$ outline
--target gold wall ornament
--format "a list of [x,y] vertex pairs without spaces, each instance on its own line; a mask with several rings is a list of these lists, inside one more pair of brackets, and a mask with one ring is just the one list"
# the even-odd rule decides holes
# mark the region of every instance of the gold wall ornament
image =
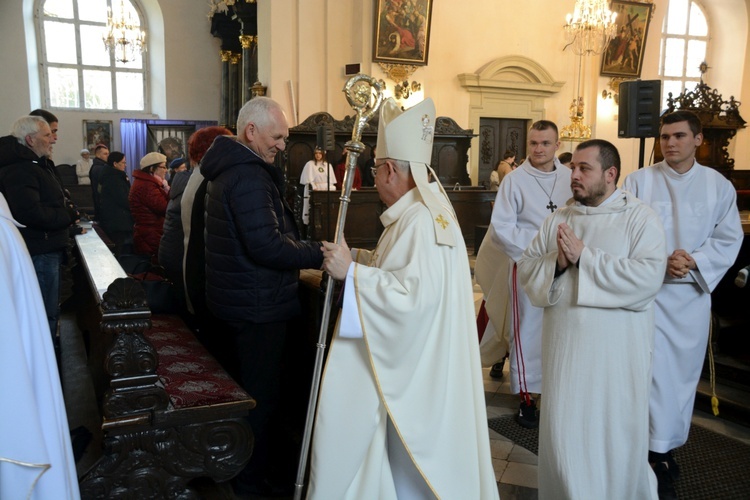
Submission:
[[394,97],[398,100],[403,99],[405,100],[409,98],[411,94],[417,92],[421,90],[421,84],[413,80],[410,84],[406,79],[403,82],[395,85],[394,90]]
[[247,49],[252,48],[252,44],[257,43],[256,41],[257,37],[252,35],[240,35],[239,38],[241,46],[243,49]]
[[252,97],[265,96],[266,94],[267,87],[263,86],[261,82],[260,81],[256,81],[251,88],[251,93]]
[[232,52],[229,50],[220,50],[220,55],[222,63],[223,62],[229,62],[232,55]]
[[231,52],[229,60],[230,64],[237,65],[241,60],[241,53],[235,53]]
[[413,73],[417,70],[418,66],[411,65],[384,63],[378,63],[381,68],[391,80],[398,84],[410,78]]
[[580,96],[573,99],[569,109],[571,124],[564,126],[560,131],[560,138],[567,140],[580,140],[589,139],[591,136],[591,127],[584,123],[584,104],[583,97]]

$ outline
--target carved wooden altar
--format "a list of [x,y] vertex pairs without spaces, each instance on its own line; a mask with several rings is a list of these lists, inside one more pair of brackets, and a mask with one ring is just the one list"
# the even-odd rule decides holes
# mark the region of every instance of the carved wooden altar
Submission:
[[[739,111],[740,102],[735,100],[732,95],[729,100],[724,100],[721,94],[701,81],[694,91],[684,91],[674,98],[670,92],[667,102],[668,106],[666,112],[671,112],[679,109],[692,111],[698,115],[702,123],[704,139],[696,152],[696,159],[700,164],[714,168],[730,179],[734,170],[735,160],[729,156],[728,148],[729,142],[736,134],[737,130],[745,127],[745,120],[740,116]],[[663,160],[658,139],[655,143],[655,162]]]

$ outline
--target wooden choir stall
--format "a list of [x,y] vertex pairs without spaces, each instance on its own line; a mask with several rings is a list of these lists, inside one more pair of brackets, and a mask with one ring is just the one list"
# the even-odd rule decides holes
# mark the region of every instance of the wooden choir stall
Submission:
[[[432,167],[446,190],[456,212],[467,247],[475,246],[475,227],[489,224],[495,192],[472,186],[467,170],[468,152],[473,131],[460,128],[455,121],[447,117],[437,117],[433,148]],[[333,138],[327,152],[327,160],[334,166],[342,156],[345,143],[352,138],[353,117],[336,120],[328,113],[321,112],[312,115],[299,125],[290,129],[289,141],[284,155],[277,157],[278,166],[283,169],[287,180],[287,199],[294,208],[299,227],[304,227],[301,216],[303,186],[298,182],[305,163],[313,158],[314,147],[319,144],[323,145],[326,127]],[[352,192],[351,201],[348,208],[345,235],[349,246],[364,248],[374,248],[383,229],[378,216],[387,208],[380,200],[376,188],[365,187]],[[316,240],[333,240],[339,206],[340,191],[312,191],[310,199],[310,219],[305,231],[305,237]],[[367,147],[358,160],[358,168],[364,169],[377,140],[378,123],[375,119],[367,124],[362,135],[362,141]]]

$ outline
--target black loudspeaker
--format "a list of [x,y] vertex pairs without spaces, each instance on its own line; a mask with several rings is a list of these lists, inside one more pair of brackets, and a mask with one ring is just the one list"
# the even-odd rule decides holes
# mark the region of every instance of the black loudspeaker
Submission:
[[335,142],[334,131],[332,126],[328,124],[324,124],[317,127],[317,136],[316,145],[326,151],[331,151],[335,150]]
[[618,138],[637,138],[656,137],[659,132],[661,80],[652,80],[644,81],[638,80],[619,83],[619,92]]

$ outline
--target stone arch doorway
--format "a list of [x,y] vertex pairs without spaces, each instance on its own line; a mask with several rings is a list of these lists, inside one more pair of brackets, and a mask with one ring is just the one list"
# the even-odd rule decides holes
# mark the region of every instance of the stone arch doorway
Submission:
[[[549,72],[535,61],[524,56],[506,56],[494,60],[480,68],[476,72],[459,74],[459,82],[470,94],[469,128],[480,132],[483,118],[513,119],[531,122],[545,118],[544,101],[561,90],[565,82],[555,80]],[[470,158],[470,176],[475,186],[480,180],[480,159],[489,157],[482,152],[481,136],[473,137]],[[499,149],[499,143],[494,143],[491,147]],[[494,154],[500,155],[504,152],[500,151]]]

